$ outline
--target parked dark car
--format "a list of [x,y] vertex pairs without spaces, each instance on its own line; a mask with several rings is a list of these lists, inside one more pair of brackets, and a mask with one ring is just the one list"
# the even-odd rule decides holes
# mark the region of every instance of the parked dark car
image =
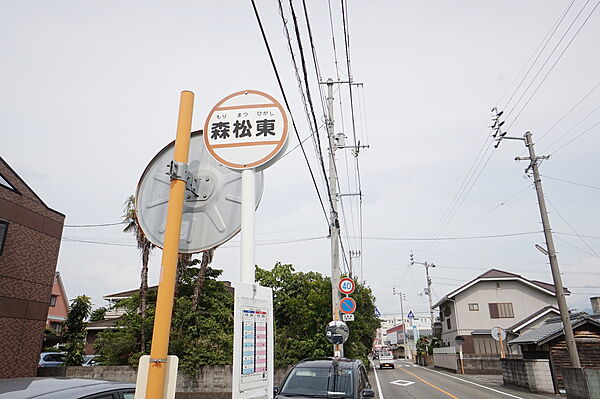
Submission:
[[280,388],[274,387],[275,399],[318,398],[348,398],[357,399],[374,397],[375,393],[371,388],[365,367],[360,360],[340,358],[321,358],[317,359],[307,359],[300,362],[291,369],[283,381]]
[[93,380],[69,378],[45,378],[26,378],[0,379],[0,399],[29,399],[33,398],[38,399],[133,399],[135,394],[135,384],[97,380]]

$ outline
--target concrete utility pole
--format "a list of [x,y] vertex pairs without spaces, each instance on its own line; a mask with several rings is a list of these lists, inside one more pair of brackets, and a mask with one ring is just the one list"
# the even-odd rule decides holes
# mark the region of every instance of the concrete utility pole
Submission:
[[403,343],[402,341],[403,346],[404,358],[408,359],[407,355],[406,336],[406,328],[404,314],[403,306],[403,302],[406,298],[405,294],[400,292],[396,292],[395,287],[393,287],[393,295],[399,295],[400,299],[401,311],[401,316],[403,331]]
[[[334,321],[340,321],[340,313],[339,309],[340,295],[338,288],[341,275],[339,261],[339,224],[337,206],[338,197],[337,192],[337,172],[335,162],[335,153],[337,149],[337,144],[335,139],[333,111],[334,106],[333,89],[334,81],[330,78],[327,82],[327,107],[328,115],[326,124],[329,143],[329,181],[330,203],[331,207],[330,212],[330,221],[329,225],[331,249],[331,264],[332,304],[332,315]],[[338,356],[343,357],[343,345],[334,345],[334,356]]]
[[549,156],[536,156],[531,132],[526,132],[524,138],[502,137],[502,139],[511,139],[524,140],[526,146],[529,152],[529,157],[517,157],[516,160],[526,160],[531,161],[525,172],[528,172],[530,168],[533,173],[534,180],[543,227],[547,250],[542,249],[545,254],[548,255],[557,299],[564,330],[566,343],[571,365],[573,367],[581,368],[581,366],[568,309],[558,263],[551,229],[539,172],[539,160],[549,159]]
[[414,256],[411,252],[410,257],[410,261],[411,265],[418,264],[425,266],[426,273],[427,287],[425,291],[428,296],[429,304],[430,317],[431,329],[433,335],[434,319],[432,305],[431,279],[429,275],[429,267],[436,267],[435,264],[426,262],[414,262]]
[[[328,112],[326,124],[329,144],[329,177],[328,181],[330,200],[330,216],[329,231],[330,229],[332,284],[332,313],[334,321],[340,321],[340,315],[339,304],[341,296],[338,289],[341,273],[339,262],[339,238],[340,226],[338,216],[338,201],[339,197],[346,196],[363,195],[359,193],[338,194],[337,187],[337,171],[335,161],[335,154],[337,149],[348,148],[352,148],[356,157],[358,155],[360,148],[368,148],[368,145],[360,145],[360,143],[354,143],[357,145],[346,146],[344,140],[344,136],[341,132],[337,137],[334,131],[334,123],[333,110],[334,106],[333,85],[345,83],[352,85],[361,85],[350,81],[339,81],[334,82],[330,77],[326,82],[319,82],[327,85],[327,112]],[[334,356],[343,356],[343,345],[334,345]],[[360,251],[355,251],[355,257],[360,256]],[[349,255],[352,259],[352,250]]]

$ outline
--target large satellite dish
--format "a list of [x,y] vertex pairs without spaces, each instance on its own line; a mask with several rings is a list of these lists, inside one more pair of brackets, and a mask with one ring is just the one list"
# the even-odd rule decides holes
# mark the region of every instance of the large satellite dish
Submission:
[[[239,232],[241,227],[241,172],[230,169],[216,162],[205,148],[201,130],[191,134],[188,168],[191,177],[186,184],[179,247],[180,253],[197,253],[217,246],[229,240]],[[169,167],[174,155],[174,142],[171,142],[154,157],[143,173],[137,187],[135,208],[138,221],[142,230],[150,242],[159,247],[163,246],[170,186]],[[256,172],[256,207],[258,207],[263,191],[263,172]]]

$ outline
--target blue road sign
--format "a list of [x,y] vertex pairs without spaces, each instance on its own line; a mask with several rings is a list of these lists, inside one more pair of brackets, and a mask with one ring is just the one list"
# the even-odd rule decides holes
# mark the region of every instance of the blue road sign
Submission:
[[410,310],[407,316],[408,319],[414,319],[415,317],[413,312],[411,311]]
[[353,313],[356,309],[356,302],[350,297],[345,297],[340,300],[339,304],[339,308],[342,313],[347,314]]

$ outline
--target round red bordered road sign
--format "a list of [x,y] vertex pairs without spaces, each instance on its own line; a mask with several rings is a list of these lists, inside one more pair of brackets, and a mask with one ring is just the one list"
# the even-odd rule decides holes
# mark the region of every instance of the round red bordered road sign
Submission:
[[280,154],[285,146],[288,135],[288,120],[282,105],[273,97],[266,93],[254,90],[244,90],[232,94],[219,101],[209,113],[204,126],[204,140],[206,148],[215,160],[228,167],[235,169],[247,169],[261,167],[271,161]]
[[345,314],[349,314],[353,313],[356,309],[356,303],[354,299],[350,297],[345,297],[340,300],[339,304],[339,308],[341,312]]
[[354,281],[354,280],[348,277],[344,277],[346,278],[341,279],[338,285],[338,288],[341,293],[346,295],[350,294],[355,291],[356,285]]

